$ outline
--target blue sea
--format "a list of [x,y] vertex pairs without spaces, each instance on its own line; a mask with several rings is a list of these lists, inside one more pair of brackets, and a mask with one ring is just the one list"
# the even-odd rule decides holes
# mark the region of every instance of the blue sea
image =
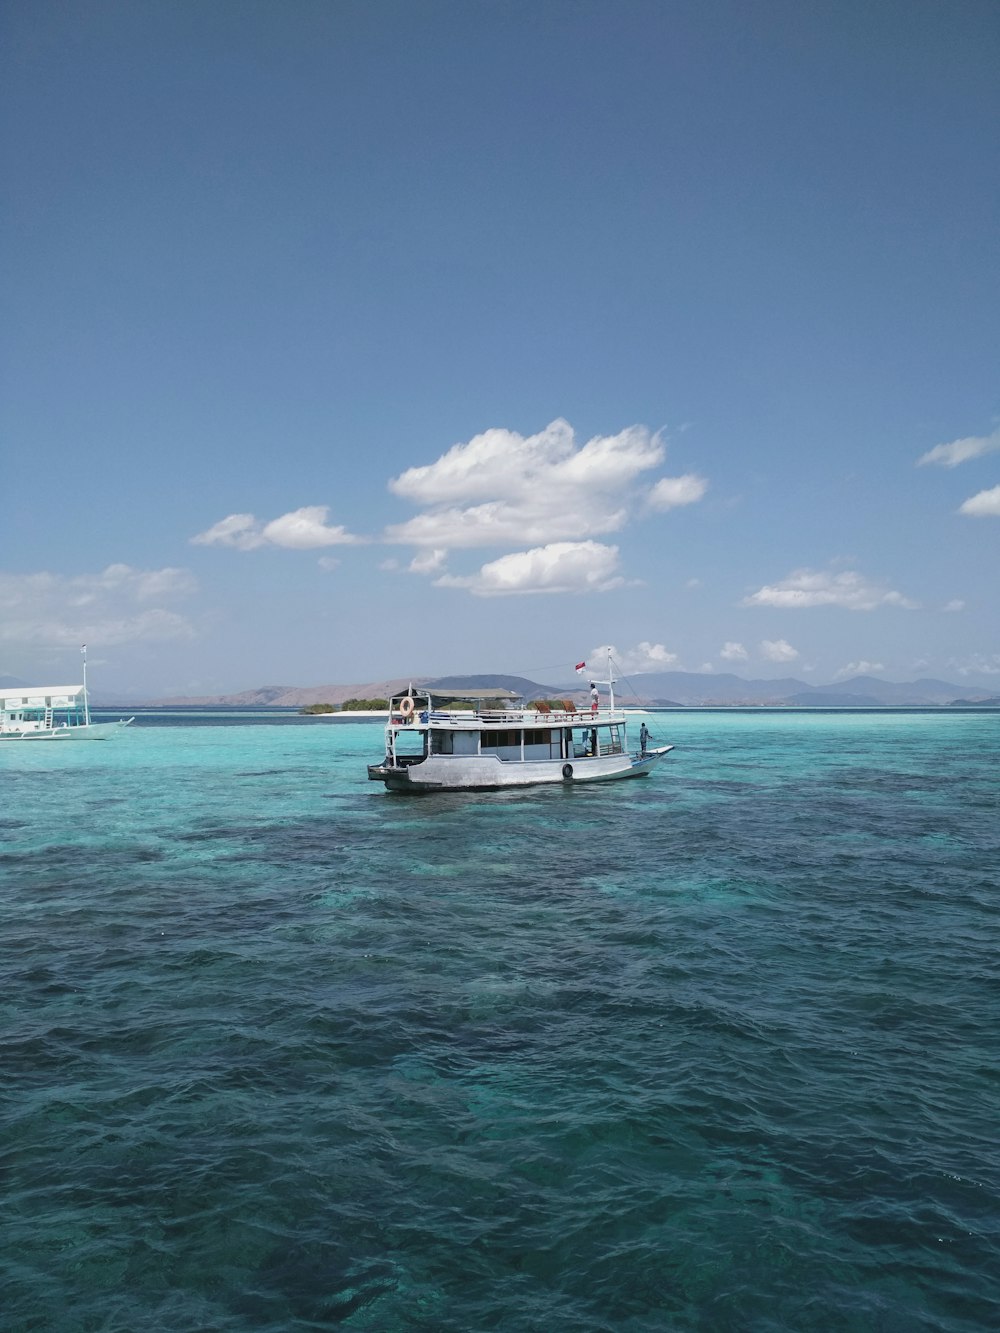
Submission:
[[1000,712],[669,712],[667,713],[650,718],[654,740],[677,748],[650,779],[609,785],[407,798],[367,782],[365,764],[382,756],[382,726],[273,715],[146,714],[112,743],[0,746],[0,1208],[0,1326],[8,1333],[365,1330],[774,1333],[981,1333],[1000,1324]]

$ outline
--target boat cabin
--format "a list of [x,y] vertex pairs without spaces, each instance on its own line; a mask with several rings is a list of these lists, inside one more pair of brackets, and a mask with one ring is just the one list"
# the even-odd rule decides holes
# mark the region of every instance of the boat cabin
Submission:
[[407,767],[432,757],[487,758],[507,764],[528,765],[536,761],[560,762],[626,753],[626,732],[624,715],[612,709],[580,709],[570,700],[555,708],[548,702],[525,702],[509,691],[500,689],[468,690],[453,694],[441,690],[411,689],[392,698],[386,734],[386,762],[392,767]]

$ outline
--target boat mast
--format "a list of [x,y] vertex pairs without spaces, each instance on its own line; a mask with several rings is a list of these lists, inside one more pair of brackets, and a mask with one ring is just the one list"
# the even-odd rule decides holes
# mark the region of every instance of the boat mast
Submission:
[[599,679],[595,678],[591,683],[597,685],[603,684],[608,686],[609,690],[609,708],[613,712],[615,707],[614,694],[614,679],[611,649],[610,646],[607,651],[608,659],[607,679]]
[[87,644],[81,646],[81,651],[83,658],[83,692],[84,714],[84,724],[89,727],[90,723],[89,704],[87,686]]

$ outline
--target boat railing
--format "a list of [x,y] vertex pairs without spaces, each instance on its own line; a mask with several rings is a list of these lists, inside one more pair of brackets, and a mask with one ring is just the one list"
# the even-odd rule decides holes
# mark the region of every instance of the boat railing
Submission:
[[[455,711],[444,709],[414,713],[411,720],[427,720],[437,725],[446,725],[458,728],[482,725],[490,727],[524,727],[539,729],[550,726],[576,726],[585,727],[626,721],[622,710],[600,709],[595,713],[589,708],[582,710],[551,710],[545,711],[528,708],[512,709],[485,709],[474,712],[465,710]],[[398,722],[394,714],[393,723]]]
[[521,708],[501,709],[458,710],[442,709],[432,710],[429,714],[430,721],[451,723],[460,726],[471,722],[502,726],[524,725],[525,718],[534,716],[534,711]]

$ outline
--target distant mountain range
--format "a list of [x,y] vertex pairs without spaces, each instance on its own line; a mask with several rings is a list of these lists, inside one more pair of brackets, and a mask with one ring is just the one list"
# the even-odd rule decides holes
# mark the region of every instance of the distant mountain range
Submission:
[[[616,695],[618,703],[667,707],[749,706],[822,707],[925,706],[976,703],[997,707],[998,697],[981,688],[962,686],[933,678],[899,683],[861,675],[835,684],[812,685],[794,678],[762,680],[742,678],[733,674],[706,674],[674,671],[636,674],[617,682]],[[506,688],[527,698],[567,698],[580,702],[589,699],[589,681],[578,678],[564,685],[544,685],[519,676],[497,674],[440,677],[416,676],[344,685],[334,684],[308,687],[272,685],[229,695],[167,698],[149,701],[158,706],[302,707],[318,703],[341,704],[348,699],[386,697],[410,684],[456,689]]]
[[653,704],[669,699],[686,706],[736,705],[740,704],[790,706],[841,706],[845,707],[943,705],[961,701],[975,702],[989,696],[989,691],[929,678],[899,683],[864,675],[825,685],[812,685],[794,678],[746,680],[733,674],[710,675],[680,672],[638,674],[630,678],[630,684],[645,700]]
[[[862,675],[832,684],[814,686],[795,678],[761,680],[742,678],[734,674],[675,672],[638,673],[617,682],[616,701],[664,707],[754,706],[817,707],[926,706],[970,703],[1000,708],[1000,696],[986,689],[926,678],[900,683]],[[578,677],[563,685],[544,685],[518,675],[481,674],[447,677],[409,676],[362,683],[312,686],[270,685],[226,695],[162,698],[146,702],[151,706],[228,707],[300,707],[320,703],[341,704],[349,698],[385,698],[411,684],[459,689],[498,687],[532,698],[563,698],[589,702],[589,679]],[[12,676],[0,676],[0,688],[27,687],[26,682]],[[122,700],[92,693],[92,702],[106,706],[120,705]],[[137,706],[134,696],[129,705]]]

